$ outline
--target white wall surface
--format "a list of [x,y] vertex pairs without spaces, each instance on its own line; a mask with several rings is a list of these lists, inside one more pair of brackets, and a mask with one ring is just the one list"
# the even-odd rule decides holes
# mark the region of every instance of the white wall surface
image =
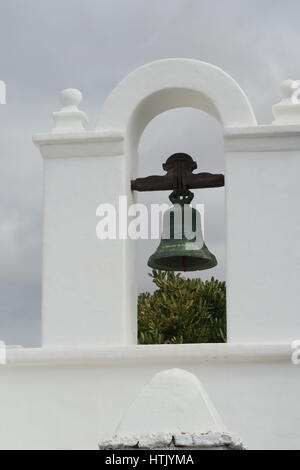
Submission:
[[[123,157],[117,155],[100,157],[88,156],[81,158],[51,158],[45,160],[44,244],[43,271],[42,322],[43,344],[103,344],[116,345],[136,343],[135,327],[131,331],[130,316],[125,320],[126,311],[124,286],[126,275],[124,265],[125,241],[113,240],[100,241],[96,235],[96,227],[99,220],[96,216],[96,209],[101,204],[105,204],[109,201],[114,207],[118,208],[118,191],[122,192],[123,182],[122,175]],[[131,311],[131,317],[135,318],[136,305]]]
[[299,187],[300,155],[299,129],[296,125],[287,138],[283,136],[288,133],[287,128],[283,133],[275,127],[260,126],[258,132],[248,131],[238,142],[239,147],[234,150],[234,142],[226,143],[229,149],[226,155],[227,240],[228,333],[230,342],[292,342],[300,336],[300,291],[299,287],[300,271],[300,213],[299,209],[300,193]]
[[[141,348],[129,358],[125,357],[113,360],[103,353],[92,360],[83,359],[68,362],[67,357],[47,363],[33,364],[33,358],[26,365],[16,361],[0,368],[0,449],[97,449],[98,441],[111,437],[125,412],[141,390],[157,372],[174,367],[181,368],[193,373],[200,379],[209,394],[229,431],[238,435],[250,449],[300,449],[300,410],[299,405],[300,383],[300,366],[293,366],[290,361],[288,348],[284,348],[285,353],[279,357],[244,357],[236,355],[222,359],[218,356],[224,353],[215,349],[215,359],[201,358],[204,348],[216,348],[204,345],[200,346],[183,346],[181,361],[179,356],[181,346],[173,347],[163,360],[163,353],[155,359],[146,347],[146,355]],[[41,355],[33,351],[33,356]]]

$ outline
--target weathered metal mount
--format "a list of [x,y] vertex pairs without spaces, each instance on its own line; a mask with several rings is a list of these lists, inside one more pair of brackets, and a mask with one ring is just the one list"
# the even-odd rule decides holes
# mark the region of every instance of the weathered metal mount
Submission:
[[166,172],[166,175],[157,175],[136,179],[131,182],[131,189],[134,191],[144,192],[151,191],[173,191],[174,196],[180,197],[184,197],[188,195],[190,189],[198,189],[219,187],[223,187],[225,184],[224,175],[220,174],[202,173],[194,174],[193,171],[197,169],[197,163],[189,155],[182,153],[177,153],[168,158],[165,164],[163,164],[163,168]]

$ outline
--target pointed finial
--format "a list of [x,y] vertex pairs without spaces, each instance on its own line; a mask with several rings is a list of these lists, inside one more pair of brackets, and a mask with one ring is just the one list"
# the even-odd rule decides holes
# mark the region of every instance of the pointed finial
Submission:
[[281,98],[282,98],[281,102],[273,106],[273,113],[275,120],[273,124],[281,125],[294,124],[300,124],[300,101],[299,97],[300,93],[300,80],[287,80],[282,83],[280,88]]
[[84,131],[86,126],[88,122],[88,119],[85,113],[79,110],[79,106],[82,100],[82,95],[79,90],[70,88],[71,89],[66,89],[61,92],[60,97],[62,107],[61,111],[53,113],[53,117],[55,122],[55,126],[53,130],[54,133],[77,132]]

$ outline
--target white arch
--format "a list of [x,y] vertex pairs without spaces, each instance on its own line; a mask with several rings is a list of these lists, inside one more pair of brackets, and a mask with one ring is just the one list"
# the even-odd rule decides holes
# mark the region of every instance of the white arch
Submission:
[[257,126],[257,122],[251,105],[247,97],[235,80],[218,67],[204,62],[190,59],[166,59],[147,64],[128,75],[113,91],[104,104],[98,123],[97,128],[106,131],[118,130],[131,140],[137,141],[147,124],[157,115],[168,110],[181,107],[192,107],[206,112],[217,119],[225,128],[232,127]]

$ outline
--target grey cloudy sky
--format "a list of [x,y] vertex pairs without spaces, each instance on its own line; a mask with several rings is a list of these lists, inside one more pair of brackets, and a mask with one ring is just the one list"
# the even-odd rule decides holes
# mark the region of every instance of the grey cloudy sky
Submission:
[[[213,2],[209,0],[2,0],[0,6],[0,78],[7,83],[7,105],[0,107],[0,338],[10,344],[38,345],[40,341],[40,284],[42,213],[42,160],[30,141],[33,134],[50,130],[52,126],[51,112],[59,108],[58,92],[65,87],[78,87],[84,94],[83,108],[88,114],[93,128],[103,100],[121,79],[136,67],[153,60],[169,57],[191,57],[216,64],[232,75],[248,94],[260,122],[271,122],[271,105],[278,100],[278,88],[281,81],[287,78],[300,79],[299,51],[300,41],[299,17],[300,3],[296,0],[231,0]],[[148,126],[141,140],[139,174],[159,173],[162,161],[172,153],[179,151],[189,152],[197,159],[200,171],[223,171],[222,130],[214,120],[198,111],[182,109],[168,112],[158,117]],[[197,192],[196,201],[206,203],[206,237],[208,246],[219,258],[220,266],[206,275],[225,278],[224,194],[222,189]],[[145,265],[147,258],[156,247],[152,242],[139,243],[139,290],[150,288]],[[151,202],[167,202],[167,194],[152,194]],[[150,202],[149,195],[141,195],[140,201]]]

